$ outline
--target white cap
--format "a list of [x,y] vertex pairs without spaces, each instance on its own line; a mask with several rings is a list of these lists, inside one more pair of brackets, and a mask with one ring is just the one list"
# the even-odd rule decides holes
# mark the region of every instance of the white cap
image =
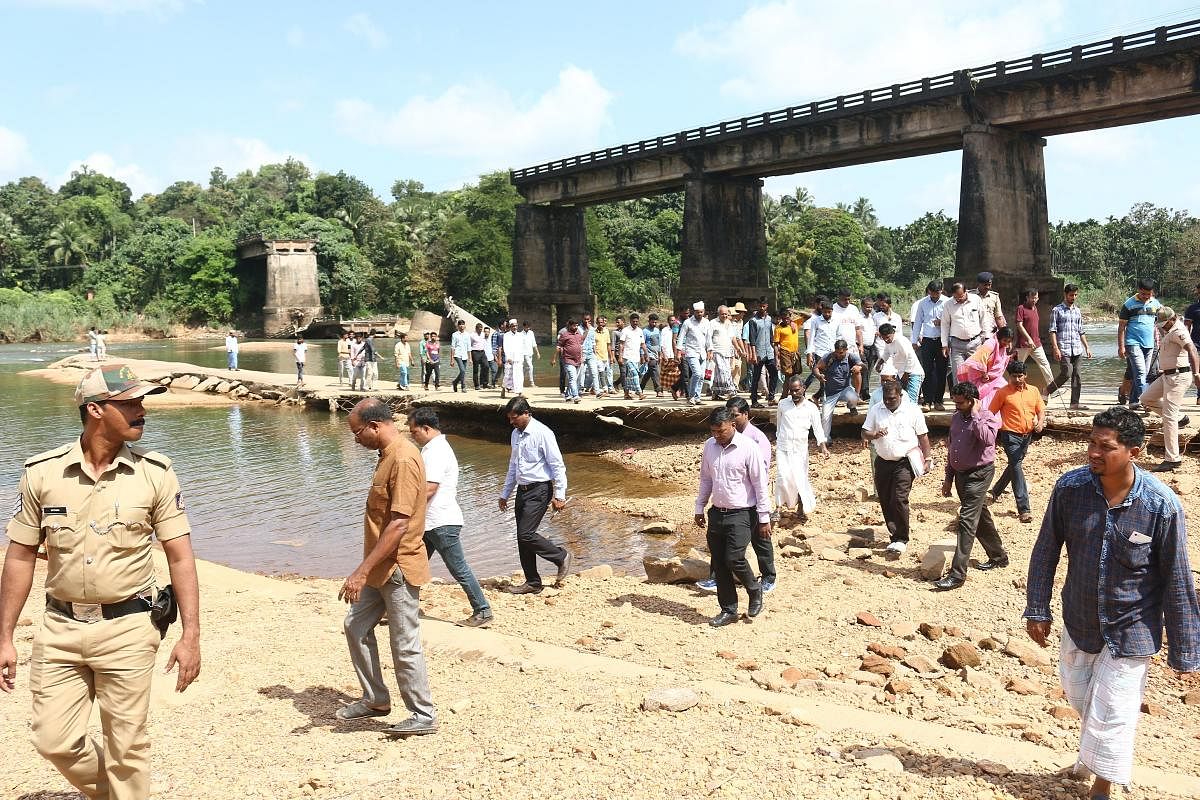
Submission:
[[693,310],[701,311],[705,310],[705,306],[703,301],[697,301],[692,305]]
[[898,377],[898,372],[894,364],[891,359],[887,359],[878,373],[882,376],[891,376]]
[[516,325],[518,321],[514,318],[508,321],[509,326],[510,325]]

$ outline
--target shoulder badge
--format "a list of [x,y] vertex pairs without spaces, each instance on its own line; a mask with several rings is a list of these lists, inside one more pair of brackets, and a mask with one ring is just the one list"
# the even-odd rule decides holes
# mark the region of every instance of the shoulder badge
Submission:
[[129,449],[132,454],[156,464],[166,469],[171,467],[172,462],[170,458],[158,452],[137,446],[133,445],[129,445]]
[[34,456],[28,459],[24,463],[24,467],[29,467],[41,462],[66,455],[73,446],[74,443],[70,443]]

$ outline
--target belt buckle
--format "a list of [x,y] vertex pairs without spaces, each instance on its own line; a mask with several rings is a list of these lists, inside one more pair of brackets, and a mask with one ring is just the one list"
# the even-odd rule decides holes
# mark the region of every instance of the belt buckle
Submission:
[[103,610],[101,604],[94,604],[72,603],[71,608],[72,616],[75,620],[89,624],[93,624],[103,619]]

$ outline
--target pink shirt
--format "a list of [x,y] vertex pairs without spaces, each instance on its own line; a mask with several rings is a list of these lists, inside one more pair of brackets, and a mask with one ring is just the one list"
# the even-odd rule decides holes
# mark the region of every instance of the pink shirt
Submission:
[[752,440],[759,448],[762,454],[764,465],[769,473],[772,454],[771,444],[765,434],[751,422],[748,422],[745,429],[739,432],[744,436]]
[[758,522],[763,523],[770,521],[770,509],[768,491],[768,474],[761,457],[761,452],[753,441],[744,435],[735,431],[730,444],[723,448],[711,436],[706,442],[703,449],[700,473],[700,490],[696,505],[696,514],[703,514],[710,498],[714,507],[725,509],[757,508]]

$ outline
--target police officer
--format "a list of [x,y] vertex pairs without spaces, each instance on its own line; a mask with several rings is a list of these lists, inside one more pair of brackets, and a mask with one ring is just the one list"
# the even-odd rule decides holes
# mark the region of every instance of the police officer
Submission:
[[[12,637],[18,614],[30,591],[39,547],[44,544],[47,563],[45,615],[31,658],[32,730],[36,749],[90,800],[133,800],[150,797],[147,719],[154,659],[162,636],[148,613],[156,593],[151,534],[163,544],[182,620],[182,635],[167,663],[168,672],[178,664],[176,691],[184,691],[200,670],[197,577],[179,483],[167,456],[128,444],[141,439],[145,418],[142,398],[166,388],[138,380],[127,365],[111,364],[87,372],[74,393],[84,430],[80,439],[25,461],[17,505],[6,529],[10,542],[0,582],[0,690],[14,691],[17,661]],[[87,728],[93,699],[99,702],[104,741],[91,740]]]

